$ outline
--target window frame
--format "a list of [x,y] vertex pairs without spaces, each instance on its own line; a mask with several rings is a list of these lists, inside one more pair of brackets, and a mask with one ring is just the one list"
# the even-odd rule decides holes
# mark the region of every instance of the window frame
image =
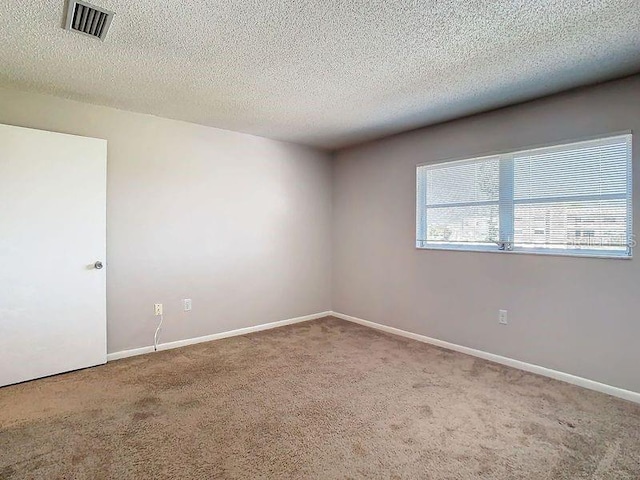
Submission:
[[[491,153],[476,156],[421,163],[416,165],[416,215],[415,248],[419,250],[429,250],[496,253],[523,255],[559,256],[612,259],[632,259],[635,242],[633,231],[633,187],[632,182],[633,160],[633,131],[627,130],[584,138]],[[512,242],[507,242],[502,239],[514,237],[515,223],[514,208],[516,204],[530,204],[535,202],[514,199],[514,157],[520,154],[547,150],[562,149],[582,143],[606,142],[622,136],[628,136],[629,147],[627,151],[627,193],[625,197],[628,203],[629,212],[627,217],[626,234],[628,246],[625,254],[621,250],[611,251],[584,248],[522,247],[514,247]],[[428,208],[426,204],[426,186],[420,184],[420,167],[432,167],[449,165],[457,163],[469,163],[489,160],[498,157],[500,164],[499,195],[499,238],[495,245],[480,242],[476,243],[462,244],[425,240],[427,223],[424,217]],[[539,203],[552,203],[552,201],[570,198],[579,201],[592,196],[588,195],[579,196],[561,195],[540,200]],[[497,202],[463,202],[468,206],[487,204],[493,204]],[[510,181],[504,182],[503,175],[511,175]],[[608,195],[604,194],[595,196],[599,199]],[[506,184],[509,188],[505,189]]]

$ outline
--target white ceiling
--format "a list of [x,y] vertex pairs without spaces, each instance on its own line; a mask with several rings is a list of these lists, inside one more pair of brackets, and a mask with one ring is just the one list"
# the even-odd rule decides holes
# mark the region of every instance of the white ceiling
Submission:
[[117,12],[105,42],[63,30],[65,0],[0,0],[0,84],[32,89],[79,100],[332,149],[571,88],[640,71],[640,0],[405,0],[93,0],[94,4]]

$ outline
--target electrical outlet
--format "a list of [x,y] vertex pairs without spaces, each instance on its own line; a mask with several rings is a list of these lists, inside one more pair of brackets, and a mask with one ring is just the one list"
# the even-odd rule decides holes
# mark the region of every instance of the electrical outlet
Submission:
[[191,311],[192,309],[192,299],[183,299],[183,308],[185,312],[187,311]]
[[498,318],[499,324],[506,325],[508,324],[507,311],[508,310],[499,310],[499,313]]
[[154,310],[155,316],[159,316],[163,314],[163,305],[161,304],[154,304]]

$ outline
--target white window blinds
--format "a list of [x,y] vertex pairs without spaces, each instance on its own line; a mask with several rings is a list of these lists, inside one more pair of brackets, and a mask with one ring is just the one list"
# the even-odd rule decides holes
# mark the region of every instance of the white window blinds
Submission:
[[427,242],[436,244],[479,245],[495,244],[499,239],[499,176],[500,162],[498,157],[494,157],[422,167],[418,169],[418,189],[422,197],[423,222],[419,222],[418,246],[423,247]]
[[632,244],[631,153],[631,134],[455,162],[417,166],[417,247],[483,250],[527,251],[535,253],[557,253],[591,255],[630,256]]

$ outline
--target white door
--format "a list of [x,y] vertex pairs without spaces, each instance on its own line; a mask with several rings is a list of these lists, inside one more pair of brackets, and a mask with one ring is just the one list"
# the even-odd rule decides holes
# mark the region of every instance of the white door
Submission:
[[106,263],[106,140],[96,139],[10,126],[0,124],[0,386],[100,364],[106,363],[106,292],[105,273],[96,262]]

